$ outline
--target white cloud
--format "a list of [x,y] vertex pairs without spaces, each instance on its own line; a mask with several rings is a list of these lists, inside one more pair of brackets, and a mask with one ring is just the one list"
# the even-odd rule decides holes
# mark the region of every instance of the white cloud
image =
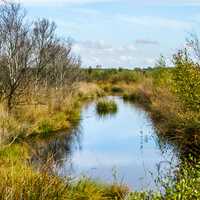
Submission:
[[[137,47],[132,43],[125,45],[119,46],[115,46],[108,44],[103,41],[83,41],[81,42],[77,42],[74,44],[73,51],[77,54],[81,55],[83,63],[83,67],[101,65],[105,67],[132,67],[139,66],[144,67],[153,65],[155,60],[153,58],[157,56],[157,54],[153,56],[152,49],[150,54],[148,49],[146,51],[146,48],[142,49],[137,45]],[[156,48],[157,50],[157,45]]]

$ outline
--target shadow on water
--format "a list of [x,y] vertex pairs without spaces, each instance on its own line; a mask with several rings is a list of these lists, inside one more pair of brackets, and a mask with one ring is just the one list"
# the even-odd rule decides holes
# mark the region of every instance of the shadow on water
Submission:
[[81,139],[82,135],[81,132],[81,128],[79,125],[78,127],[74,127],[72,131],[61,134],[63,136],[57,136],[53,138],[51,138],[47,140],[41,140],[37,142],[31,144],[32,155],[31,160],[31,164],[36,167],[38,168],[42,168],[43,166],[47,166],[51,170],[58,167],[62,166],[68,159],[72,153],[73,150],[80,150],[82,149],[81,144]]
[[160,185],[154,181],[158,176],[173,175],[172,166],[176,166],[178,162],[177,150],[171,144],[157,136],[153,123],[146,112],[137,106],[124,101],[119,97],[107,97],[116,101],[118,108],[118,112],[106,115],[98,115],[96,111],[96,103],[92,102],[84,106],[82,110],[82,119],[78,125],[71,131],[62,136],[32,144],[33,153],[32,160],[32,164],[36,167],[41,167],[48,162],[51,172],[62,177],[69,176],[76,178],[84,175],[92,178],[108,182],[116,181],[116,177],[133,189],[138,190],[160,190]]

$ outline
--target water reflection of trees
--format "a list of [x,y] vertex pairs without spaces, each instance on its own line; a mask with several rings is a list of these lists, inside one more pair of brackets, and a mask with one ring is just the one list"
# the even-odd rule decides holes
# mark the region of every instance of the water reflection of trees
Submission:
[[50,139],[48,140],[35,142],[34,144],[31,144],[31,149],[32,155],[31,160],[31,164],[37,168],[41,169],[44,168],[49,170],[53,170],[56,166],[56,168],[61,168],[65,162],[67,162],[71,158],[74,151],[78,149],[80,150],[82,147],[81,148],[82,134],[82,129],[80,125],[79,125],[69,132],[63,133],[60,134],[63,136],[58,136]]
[[[181,134],[176,133],[175,135],[173,132],[173,134],[169,132],[162,134],[159,133],[159,130],[156,131],[158,131],[157,135],[158,135],[157,141],[159,146],[162,151],[166,151],[169,146],[172,146],[174,149],[174,153],[175,151],[180,159],[181,160],[179,161],[184,160],[184,161],[188,159],[190,160],[191,156],[194,158],[198,158],[199,160],[200,153],[199,155],[200,149],[200,140],[195,140],[195,134],[191,133],[189,134],[185,133],[181,135]],[[156,125],[155,126],[156,128]]]

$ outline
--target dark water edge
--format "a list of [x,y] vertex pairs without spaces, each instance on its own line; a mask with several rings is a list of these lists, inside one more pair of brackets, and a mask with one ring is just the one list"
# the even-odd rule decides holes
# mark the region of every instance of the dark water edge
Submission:
[[60,137],[53,138],[48,141],[41,141],[34,145],[34,154],[32,158],[33,165],[38,166],[48,162],[48,167],[56,174],[62,177],[69,176],[75,179],[84,176],[110,183],[115,181],[126,184],[132,189],[139,191],[150,190],[160,190],[160,185],[154,182],[158,176],[173,175],[172,169],[178,164],[178,152],[175,147],[157,136],[153,122],[145,111],[137,106],[124,101],[119,97],[107,97],[115,100],[118,107],[118,112],[113,115],[108,115],[101,118],[97,113],[95,107],[95,102],[91,102],[83,107],[81,115],[82,120],[74,129]]

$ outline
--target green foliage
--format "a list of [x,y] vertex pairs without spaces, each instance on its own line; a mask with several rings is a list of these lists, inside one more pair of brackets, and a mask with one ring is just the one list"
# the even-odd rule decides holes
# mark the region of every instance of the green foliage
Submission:
[[195,165],[196,160],[195,162],[193,158],[190,162],[187,161],[182,164],[180,171],[177,176],[177,181],[174,185],[173,187],[168,187],[166,190],[165,199],[170,200],[181,200],[196,199],[200,199],[200,164],[198,161]]
[[158,87],[163,87],[170,86],[172,83],[172,69],[164,67],[159,67],[155,68],[149,73],[150,75],[153,79],[153,83],[156,89],[157,86]]
[[115,114],[117,111],[118,110],[116,102],[112,100],[102,99],[103,100],[99,100],[96,105],[96,110],[99,115]]
[[174,72],[173,70],[174,90],[175,92],[179,98],[189,110],[198,111],[200,110],[200,68],[199,64],[193,62],[188,56],[187,52],[180,52],[179,54],[174,57],[175,67]]

